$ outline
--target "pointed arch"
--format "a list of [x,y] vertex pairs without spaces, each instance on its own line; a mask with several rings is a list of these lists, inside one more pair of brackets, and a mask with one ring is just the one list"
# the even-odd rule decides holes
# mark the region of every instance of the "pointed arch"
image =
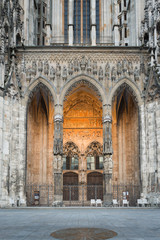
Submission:
[[136,84],[128,78],[123,78],[119,80],[112,89],[109,96],[108,100],[108,104],[112,106],[112,101],[113,103],[114,98],[120,90],[121,89],[125,88],[129,89],[129,90],[134,98],[138,105],[138,106],[142,105],[143,101],[142,100],[141,93]]
[[26,101],[27,103],[32,93],[36,88],[37,86],[38,88],[39,84],[43,85],[44,87],[48,89],[48,91],[50,94],[50,95],[52,98],[55,104],[57,103],[57,97],[56,90],[53,84],[46,78],[41,76],[42,77],[39,77],[32,81],[33,82],[29,85],[24,94],[25,96]]
[[71,92],[71,90],[75,88],[79,85],[83,85],[83,84],[88,86],[88,88],[92,89],[96,94],[99,99],[103,102],[103,105],[106,105],[107,103],[107,99],[104,87],[98,81],[92,77],[90,77],[84,74],[81,74],[77,76],[70,79],[61,90],[60,95],[60,105],[63,105],[64,100],[67,95]]

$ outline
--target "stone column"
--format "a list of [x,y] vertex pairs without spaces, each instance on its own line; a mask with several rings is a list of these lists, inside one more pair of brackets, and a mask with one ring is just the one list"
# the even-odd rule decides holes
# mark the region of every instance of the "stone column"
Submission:
[[0,55],[0,87],[3,88],[4,86],[4,80],[5,70],[4,57],[3,55]]
[[118,5],[116,0],[114,3],[114,20],[113,18],[114,22],[113,28],[114,30],[114,42],[115,46],[119,46],[119,31],[118,27],[119,29],[118,18]]
[[69,45],[73,45],[73,27],[74,13],[74,0],[69,0],[69,14],[68,18],[69,16],[68,20],[69,18],[68,31]]
[[63,149],[63,119],[62,115],[58,114],[56,114],[54,118],[54,148],[53,150],[54,154],[53,167],[54,193],[54,203],[55,201],[61,204],[63,200],[63,180],[62,169],[63,163],[62,159]]
[[94,0],[90,0],[90,7],[91,5],[90,9],[90,13],[91,29],[90,35],[91,37],[91,45],[94,46],[96,45],[96,1]]
[[111,135],[112,123],[111,116],[107,115],[106,115],[103,120],[103,145],[104,163],[104,201],[104,205],[108,206],[111,205],[112,201],[112,171],[113,167],[112,154],[113,153],[112,148],[112,133]]

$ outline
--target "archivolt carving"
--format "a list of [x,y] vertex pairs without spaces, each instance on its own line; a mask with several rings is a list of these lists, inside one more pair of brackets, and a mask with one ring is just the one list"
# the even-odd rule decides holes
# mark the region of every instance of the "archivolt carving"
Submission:
[[41,90],[43,90],[43,91],[47,93],[45,94],[49,97],[52,102],[54,102],[53,96],[52,95],[49,89],[44,84],[40,82],[40,83],[36,85],[34,89],[30,92],[28,100],[28,103],[30,103],[35,95],[37,93]]
[[118,96],[119,93],[125,90],[129,92],[132,96],[135,103],[136,103],[136,107],[137,106],[139,102],[138,101],[137,97],[134,91],[127,83],[124,83],[120,85],[114,93],[112,100],[112,104],[115,100],[115,97]]
[[80,152],[76,144],[72,142],[67,142],[63,147],[63,154],[66,156],[74,157],[75,156],[79,156],[80,154]]
[[102,101],[102,99],[101,95],[96,87],[91,83],[85,80],[81,80],[77,82],[72,84],[71,86],[67,91],[65,95],[65,97],[64,102],[66,99],[66,97],[70,96],[70,94],[72,91],[74,89],[85,85],[86,86],[94,91],[100,101]]
[[85,155],[88,156],[102,156],[103,154],[103,146],[98,142],[92,142],[87,148],[85,152]]

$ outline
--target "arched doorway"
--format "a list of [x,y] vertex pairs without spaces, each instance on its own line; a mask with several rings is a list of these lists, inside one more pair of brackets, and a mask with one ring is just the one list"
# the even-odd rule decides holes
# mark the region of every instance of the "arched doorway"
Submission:
[[139,195],[140,187],[139,188],[140,182],[140,178],[139,155],[139,130],[138,109],[138,105],[135,97],[129,86],[125,85],[118,90],[114,98],[112,106],[112,130],[113,152],[113,161],[114,165],[113,170],[113,183],[114,187],[113,192],[114,197],[121,199],[126,197],[130,199],[130,203],[134,204]]
[[[93,170],[87,168],[94,165],[86,161],[88,156],[86,154],[86,146],[90,146],[91,142],[99,143],[102,147],[103,141],[103,137],[102,114],[102,103],[94,89],[90,88],[84,81],[76,84],[76,86],[67,92],[67,96],[65,97],[64,108],[64,118],[63,131],[64,151],[65,163],[63,166],[63,174],[71,170],[77,174],[78,174],[78,178],[79,198],[80,201],[87,201],[87,174]],[[102,167],[103,158],[102,160],[102,151],[101,154],[93,157],[95,157],[95,170],[97,166],[98,170],[103,172]],[[66,151],[67,147],[69,150]]]
[[63,200],[66,201],[77,201],[79,197],[78,196],[78,174],[73,172],[67,172],[63,174]]
[[92,173],[88,173],[87,178],[87,199],[88,201],[92,199],[99,199],[103,200],[103,174],[99,172],[90,172]]
[[40,83],[34,89],[30,95],[30,100],[28,104],[27,119],[27,180],[26,178],[28,204],[34,204],[35,193],[36,194],[41,197],[41,204],[48,204],[48,198],[49,191],[52,191],[52,189],[48,190],[49,188],[48,186],[53,184],[53,178],[52,174],[53,170],[53,147],[54,125],[53,121],[54,107],[53,100],[50,92],[47,87]]

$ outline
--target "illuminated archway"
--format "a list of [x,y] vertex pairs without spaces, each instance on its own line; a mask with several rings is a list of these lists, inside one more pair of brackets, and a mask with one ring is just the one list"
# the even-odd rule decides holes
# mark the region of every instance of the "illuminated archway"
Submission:
[[140,175],[139,177],[140,172],[139,155],[139,111],[138,102],[133,90],[126,84],[119,86],[116,92],[113,99],[112,106],[112,131],[113,153],[113,161],[114,165],[113,172],[113,183],[116,184],[131,185],[131,184],[135,185],[139,185],[140,179]]
[[53,142],[54,126],[53,121],[54,107],[52,95],[48,88],[44,84],[40,83],[30,92],[27,113],[27,181],[26,185],[37,184],[37,185],[44,184],[51,184],[53,180],[52,171],[53,171],[52,167],[53,163]]

